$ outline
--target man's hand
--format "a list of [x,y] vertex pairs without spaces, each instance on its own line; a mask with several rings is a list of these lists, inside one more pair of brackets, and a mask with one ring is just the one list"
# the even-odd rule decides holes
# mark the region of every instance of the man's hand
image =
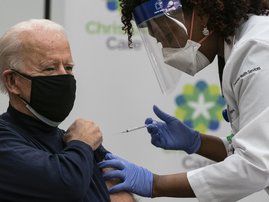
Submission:
[[83,142],[89,145],[94,150],[95,150],[99,147],[102,142],[102,134],[99,127],[95,125],[95,123],[91,121],[83,119],[76,119],[71,125],[66,132],[66,136],[65,134],[64,139],[65,142],[69,142],[73,140],[78,140]]

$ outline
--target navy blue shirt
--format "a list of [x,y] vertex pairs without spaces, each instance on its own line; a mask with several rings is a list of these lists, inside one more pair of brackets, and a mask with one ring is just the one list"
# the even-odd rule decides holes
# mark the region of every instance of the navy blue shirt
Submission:
[[51,127],[36,119],[19,112],[10,106],[6,112],[0,116],[0,202],[8,201],[19,202],[105,202],[110,201],[108,192],[100,171],[95,160],[100,159],[107,151],[101,147],[95,152],[86,144],[80,141],[71,141],[65,145],[62,139],[64,131],[56,127]]

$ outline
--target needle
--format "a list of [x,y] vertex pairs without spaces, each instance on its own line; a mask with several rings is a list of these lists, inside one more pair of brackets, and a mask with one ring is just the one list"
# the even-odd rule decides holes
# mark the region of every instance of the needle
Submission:
[[124,130],[119,133],[126,133],[137,130],[141,129],[146,127],[146,125],[142,125],[144,126],[141,126],[129,129]]

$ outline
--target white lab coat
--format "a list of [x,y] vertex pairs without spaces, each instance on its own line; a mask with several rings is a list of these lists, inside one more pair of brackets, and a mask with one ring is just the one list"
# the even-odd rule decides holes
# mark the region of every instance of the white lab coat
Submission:
[[269,181],[269,17],[252,15],[247,22],[243,23],[237,31],[233,39],[233,44],[225,46],[225,57],[226,63],[223,74],[223,93],[228,106],[228,114],[234,136],[231,145],[223,138],[229,156],[224,161],[191,171],[187,173],[188,179],[191,186],[199,201],[204,202],[231,202],[236,201],[253,193],[265,189],[268,191]]

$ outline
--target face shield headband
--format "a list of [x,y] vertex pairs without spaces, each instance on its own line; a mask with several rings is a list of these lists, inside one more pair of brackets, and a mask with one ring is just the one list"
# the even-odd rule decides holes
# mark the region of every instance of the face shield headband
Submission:
[[[182,5],[180,0],[149,0],[151,1],[146,1],[146,2],[136,7],[135,8],[133,12],[133,16],[136,23],[138,27],[143,26],[143,24],[151,19],[156,18],[157,18],[164,15],[169,16],[169,13],[175,11],[182,12]],[[187,31],[183,24],[181,22],[181,26]]]
[[180,0],[150,0],[134,8],[133,14],[133,18],[138,28],[141,37],[145,46],[146,50],[162,92],[166,94],[170,93],[177,85],[182,74],[182,72],[164,62],[164,57],[162,51],[162,49],[166,47],[171,48],[179,48],[184,46],[188,38],[188,35],[184,20],[184,17],[182,9],[182,5]]

